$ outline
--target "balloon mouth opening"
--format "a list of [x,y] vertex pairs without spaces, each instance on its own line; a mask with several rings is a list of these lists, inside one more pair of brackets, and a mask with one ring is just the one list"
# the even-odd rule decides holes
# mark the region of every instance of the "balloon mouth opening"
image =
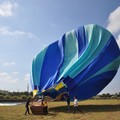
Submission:
[[[69,92],[67,91],[65,91],[61,93],[58,92],[60,91],[58,91],[53,88],[49,88],[49,89],[41,91],[41,92],[37,90],[33,90],[33,97],[35,101],[38,99],[44,99],[46,101],[60,101],[63,97],[65,95],[69,95]],[[55,96],[51,96],[51,93],[48,92],[52,90],[50,89],[55,90],[55,94],[57,94]]]

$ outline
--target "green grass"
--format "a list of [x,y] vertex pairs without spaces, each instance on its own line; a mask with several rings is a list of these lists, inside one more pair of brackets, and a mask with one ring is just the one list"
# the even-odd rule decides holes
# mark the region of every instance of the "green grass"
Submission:
[[71,102],[71,111],[69,112],[67,112],[67,109],[66,102],[50,102],[48,103],[49,107],[49,115],[30,115],[24,116],[25,109],[24,105],[12,106],[1,106],[0,109],[0,120],[120,120],[120,101],[116,100],[87,100],[85,101],[79,102],[79,109],[81,109],[83,113],[82,114],[78,112],[75,114],[72,113],[72,110],[73,102]]

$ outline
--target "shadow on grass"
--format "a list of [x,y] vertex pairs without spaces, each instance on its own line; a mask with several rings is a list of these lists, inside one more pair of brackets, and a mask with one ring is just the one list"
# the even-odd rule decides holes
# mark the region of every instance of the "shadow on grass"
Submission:
[[[83,113],[92,112],[109,112],[120,111],[120,105],[80,105],[79,108]],[[49,108],[49,111],[58,112],[64,112],[68,113],[67,108],[67,106],[60,106],[58,107],[53,107]],[[73,112],[73,106],[70,106],[70,113]]]

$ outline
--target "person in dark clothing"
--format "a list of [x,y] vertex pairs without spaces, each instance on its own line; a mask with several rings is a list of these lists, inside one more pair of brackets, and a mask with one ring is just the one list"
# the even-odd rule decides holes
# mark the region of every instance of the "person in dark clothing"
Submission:
[[42,100],[44,108],[45,108],[45,113],[46,115],[49,114],[48,111],[48,106],[47,101]]
[[28,99],[25,106],[26,108],[25,116],[26,115],[28,114],[26,113],[30,114],[29,109],[30,102],[30,98],[28,98]]
[[70,97],[69,93],[65,96],[64,97],[67,102],[67,107],[69,113],[70,110]]

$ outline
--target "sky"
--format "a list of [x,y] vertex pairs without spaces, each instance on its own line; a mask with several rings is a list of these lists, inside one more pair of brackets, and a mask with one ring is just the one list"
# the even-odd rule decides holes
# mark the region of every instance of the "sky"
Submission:
[[[109,30],[114,36],[119,46],[120,46],[120,0],[0,0],[0,89],[4,90],[15,91],[26,91],[29,83],[29,88],[31,92],[30,79],[31,66],[33,58],[46,46],[50,44],[59,39],[65,33],[72,30],[77,28],[80,26],[93,23],[93,24],[97,24]],[[101,93],[116,93],[120,92],[120,67],[118,72],[112,81]]]

